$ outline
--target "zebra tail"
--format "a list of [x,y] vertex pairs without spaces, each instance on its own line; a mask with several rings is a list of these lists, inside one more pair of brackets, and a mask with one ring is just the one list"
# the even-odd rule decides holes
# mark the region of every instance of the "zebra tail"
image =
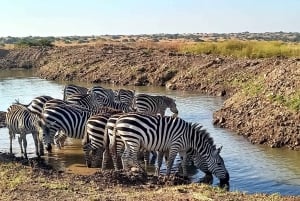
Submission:
[[82,139],[82,144],[83,146],[90,142],[88,133],[87,132],[87,125],[85,125],[84,134],[83,141]]

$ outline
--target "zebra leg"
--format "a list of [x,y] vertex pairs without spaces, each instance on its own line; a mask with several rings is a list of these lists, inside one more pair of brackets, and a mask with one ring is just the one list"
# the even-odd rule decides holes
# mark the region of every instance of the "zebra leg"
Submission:
[[110,160],[110,154],[108,149],[105,149],[103,153],[102,165],[102,169],[107,169],[108,160]]
[[40,157],[39,149],[38,134],[33,132],[32,135],[34,141],[35,147],[35,151],[37,156]]
[[157,153],[155,151],[151,151],[152,156],[151,157],[150,164],[153,165],[154,165],[157,158]]
[[148,166],[149,162],[150,152],[146,150],[144,150],[143,154],[144,152],[144,165],[146,172],[148,170]]
[[157,157],[157,167],[155,169],[155,176],[159,176],[160,172],[160,169],[162,164],[164,153],[162,152],[158,152]]
[[39,132],[37,137],[38,141],[38,148],[40,156],[43,156],[44,154],[44,147],[43,138],[41,137],[42,135],[41,136]]
[[92,152],[94,155],[94,160],[93,160],[95,168],[96,167],[100,167],[102,163],[102,159],[101,157],[103,154],[103,150],[102,148],[98,148],[93,152],[92,150]]
[[166,175],[169,176],[170,176],[171,170],[172,167],[177,153],[178,152],[174,150],[170,150],[169,153],[168,161],[167,164],[167,168]]
[[10,145],[10,154],[12,154],[12,139],[16,137],[15,136],[13,132],[9,131]]
[[179,152],[179,154],[181,158],[181,165],[183,172],[183,177],[187,177],[188,176],[187,171],[187,167],[186,162],[187,164],[187,158],[186,151],[182,152]]
[[205,172],[205,176],[202,178],[200,178],[199,183],[203,183],[211,185],[213,184],[213,177],[212,173],[208,172]]
[[[115,171],[116,170],[118,170],[118,162],[117,155],[116,144],[112,144],[114,145],[110,145],[110,152],[112,159]],[[123,164],[123,160],[122,158],[122,162]],[[124,168],[124,163],[123,166]],[[122,156],[123,158],[123,155]]]
[[24,156],[27,160],[28,157],[27,156],[27,143],[26,134],[23,134],[21,137],[22,141],[23,141],[24,152]]
[[91,166],[90,150],[91,151],[90,143],[86,143],[88,144],[83,145],[84,154],[86,165],[89,169]]
[[128,145],[127,146],[125,142],[125,148],[121,158],[122,160],[123,169],[126,170],[128,170],[128,160],[130,156],[130,153]]
[[21,133],[19,137],[18,135],[18,140],[20,147],[21,152],[23,155],[24,152],[22,144],[22,140]]
[[[143,171],[143,172],[147,174],[146,169],[147,171],[146,167],[147,169],[147,164],[145,168],[143,168],[138,159],[139,151],[140,153],[140,148],[138,147],[131,146],[130,152],[130,156],[132,156],[131,158],[133,163],[138,169]],[[149,153],[148,150],[147,152]]]

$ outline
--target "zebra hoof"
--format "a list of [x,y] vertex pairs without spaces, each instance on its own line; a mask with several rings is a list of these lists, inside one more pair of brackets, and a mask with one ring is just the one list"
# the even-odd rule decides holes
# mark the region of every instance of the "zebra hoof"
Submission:
[[86,162],[86,166],[89,168],[91,168],[92,164],[91,166],[91,162]]
[[52,145],[50,144],[48,144],[46,148],[46,149],[50,154],[52,151]]
[[212,185],[213,181],[213,176],[211,175],[206,175],[202,178],[200,178],[199,183],[202,183]]

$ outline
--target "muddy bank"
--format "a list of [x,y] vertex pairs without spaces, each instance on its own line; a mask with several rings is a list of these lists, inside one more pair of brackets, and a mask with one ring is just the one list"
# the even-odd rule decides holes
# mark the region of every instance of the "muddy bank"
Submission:
[[[124,44],[105,44],[103,45],[91,45],[68,47],[57,47],[41,51],[38,61],[33,67],[40,67],[37,75],[43,78],[53,80],[76,80],[94,83],[106,83],[119,85],[158,86],[164,86],[172,90],[192,90],[197,91],[201,94],[223,96],[227,98],[222,108],[214,113],[214,124],[221,127],[228,128],[246,137],[253,143],[265,144],[272,147],[287,147],[291,149],[300,149],[300,119],[299,115],[300,103],[300,58],[239,59],[228,57],[208,55],[192,55],[158,48],[154,49],[139,46]],[[13,60],[9,55],[19,55],[16,53],[1,54],[0,62]],[[14,59],[21,62],[23,57]],[[27,56],[29,60],[34,57]]]
[[23,48],[8,50],[4,49],[0,49],[0,69],[8,69],[13,68],[28,69],[32,68],[39,67],[45,64],[47,59],[46,59],[49,48],[43,48],[34,47],[30,48]]
[[247,194],[243,192],[228,192],[224,190],[207,185],[195,183],[191,184],[182,178],[173,176],[167,180],[163,177],[146,176],[145,174],[129,172],[108,170],[104,171],[100,170],[91,175],[79,175],[62,172],[57,171],[45,163],[43,159],[33,158],[27,160],[8,154],[0,152],[0,166],[2,179],[0,181],[0,200],[20,200],[24,201],[35,200],[50,200],[48,199],[63,200],[134,200],[156,201],[165,200],[214,200],[218,201],[233,200],[263,200],[294,201],[299,200],[299,196],[282,196],[278,194],[269,195],[265,194]]

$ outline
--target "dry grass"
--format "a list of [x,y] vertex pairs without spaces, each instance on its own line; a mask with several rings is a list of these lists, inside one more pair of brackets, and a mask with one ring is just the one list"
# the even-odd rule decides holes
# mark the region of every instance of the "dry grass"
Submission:
[[205,200],[224,201],[228,200],[267,201],[295,201],[300,199],[300,197],[286,196],[281,196],[278,194],[267,195],[263,194],[254,194],[250,195],[242,192],[227,192],[222,189],[206,185],[198,184],[171,186],[149,185],[126,186],[118,185],[108,185],[104,182],[99,184],[102,180],[93,180],[94,176],[77,176],[73,174],[58,174],[54,172],[35,170],[17,163],[11,163],[0,157],[1,161],[0,166],[0,173],[1,177],[0,186],[0,200],[47,200],[51,199],[58,200],[75,200],[79,201],[84,200],[142,200],[146,201],[175,200]]
[[191,44],[184,46],[180,51],[198,54],[213,54],[218,55],[233,56],[239,58],[243,57],[250,58],[266,58],[278,56],[281,57],[300,57],[300,43],[290,43],[275,41],[251,41],[229,40],[225,41],[215,42],[203,42]]

